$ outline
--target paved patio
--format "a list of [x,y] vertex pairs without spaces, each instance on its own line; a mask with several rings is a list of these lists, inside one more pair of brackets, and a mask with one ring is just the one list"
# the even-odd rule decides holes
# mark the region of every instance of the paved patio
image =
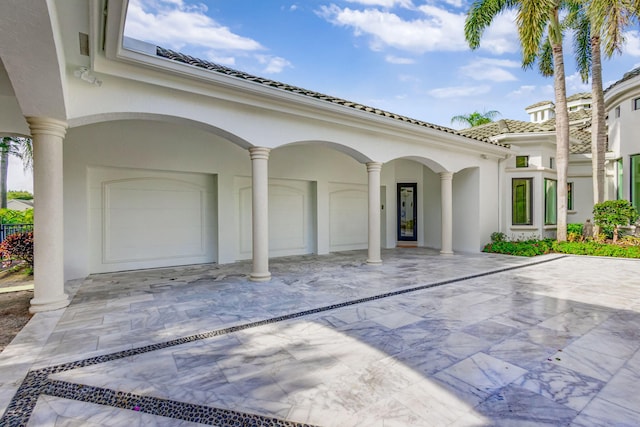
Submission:
[[356,251],[317,257],[290,257],[271,261],[272,281],[266,284],[247,281],[250,264],[210,265],[98,275],[66,284],[74,300],[66,310],[37,314],[0,357],[0,425],[59,426],[194,426],[198,425],[261,426],[458,426],[509,425],[637,426],[640,414],[640,261],[552,255],[528,259],[485,254],[442,256],[431,250],[407,248],[383,251],[383,266],[365,265],[366,252]]

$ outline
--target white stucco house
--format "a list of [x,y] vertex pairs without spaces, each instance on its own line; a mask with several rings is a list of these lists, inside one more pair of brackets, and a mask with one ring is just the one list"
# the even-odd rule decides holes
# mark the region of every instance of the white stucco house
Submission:
[[[367,249],[367,263],[381,264],[381,247],[422,246],[438,249],[444,256],[457,252],[479,252],[495,230],[512,236],[554,234],[554,142],[552,102],[531,106],[532,123],[503,120],[477,129],[458,131],[230,69],[122,36],[127,0],[7,0],[0,2],[0,135],[31,136],[34,142],[35,242],[35,291],[32,312],[61,308],[68,304],[63,282],[95,273],[202,263],[226,263],[251,259],[251,280],[268,281],[270,257]],[[637,80],[624,79],[607,92],[610,126],[611,165],[622,159],[637,170],[640,148],[621,148],[638,125],[630,122],[640,90]],[[589,134],[577,121],[572,132],[571,179],[574,197],[569,222],[581,222],[591,214]],[[638,177],[629,187],[611,185],[610,193],[637,196]],[[619,122],[612,123],[612,111],[620,104]]]
[[32,136],[34,143],[34,170],[36,258],[34,312],[59,308],[68,304],[63,281],[94,273],[200,263],[226,263],[252,258],[251,280],[269,280],[269,257],[360,249],[368,249],[368,263],[381,263],[380,249],[409,245],[434,247],[446,255],[458,251],[479,251],[501,224],[495,208],[503,203],[501,190],[504,161],[513,153],[505,144],[481,138],[470,138],[450,129],[236,71],[123,37],[126,0],[9,0],[0,2],[0,134]]

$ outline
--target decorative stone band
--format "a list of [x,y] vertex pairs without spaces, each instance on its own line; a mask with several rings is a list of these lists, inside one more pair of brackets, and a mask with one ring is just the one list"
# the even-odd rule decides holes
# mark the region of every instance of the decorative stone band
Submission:
[[184,337],[164,342],[35,370],[29,372],[16,393],[0,421],[0,426],[22,426],[27,425],[39,396],[48,395],[83,402],[99,404],[209,425],[242,425],[280,427],[314,427],[309,424],[305,424],[237,411],[140,395],[103,388],[50,379],[48,377],[53,374],[108,362],[176,346],[195,342],[236,332],[350,306],[464,281],[528,267],[554,261],[567,256],[562,255],[555,257],[466,276],[422,285],[303,311]]

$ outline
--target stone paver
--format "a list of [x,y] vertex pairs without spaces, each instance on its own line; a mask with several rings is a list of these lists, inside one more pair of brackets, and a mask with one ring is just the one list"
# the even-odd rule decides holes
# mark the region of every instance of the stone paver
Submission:
[[104,426],[137,425],[191,426],[196,425],[441,426],[522,425],[638,425],[640,402],[634,388],[640,379],[640,261],[552,255],[528,259],[485,254],[442,256],[431,250],[410,248],[383,251],[383,266],[366,266],[364,251],[271,260],[272,282],[256,283],[248,281],[249,264],[207,265],[98,275],[67,283],[74,300],[65,310],[37,314],[0,357],[0,424],[40,426],[63,425]]

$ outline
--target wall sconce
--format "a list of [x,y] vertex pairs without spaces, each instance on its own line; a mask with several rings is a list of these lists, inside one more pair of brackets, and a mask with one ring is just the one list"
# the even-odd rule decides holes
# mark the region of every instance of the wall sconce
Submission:
[[81,67],[74,71],[74,76],[88,83],[99,87],[102,85],[102,81],[95,76],[90,74],[90,70],[86,67]]

